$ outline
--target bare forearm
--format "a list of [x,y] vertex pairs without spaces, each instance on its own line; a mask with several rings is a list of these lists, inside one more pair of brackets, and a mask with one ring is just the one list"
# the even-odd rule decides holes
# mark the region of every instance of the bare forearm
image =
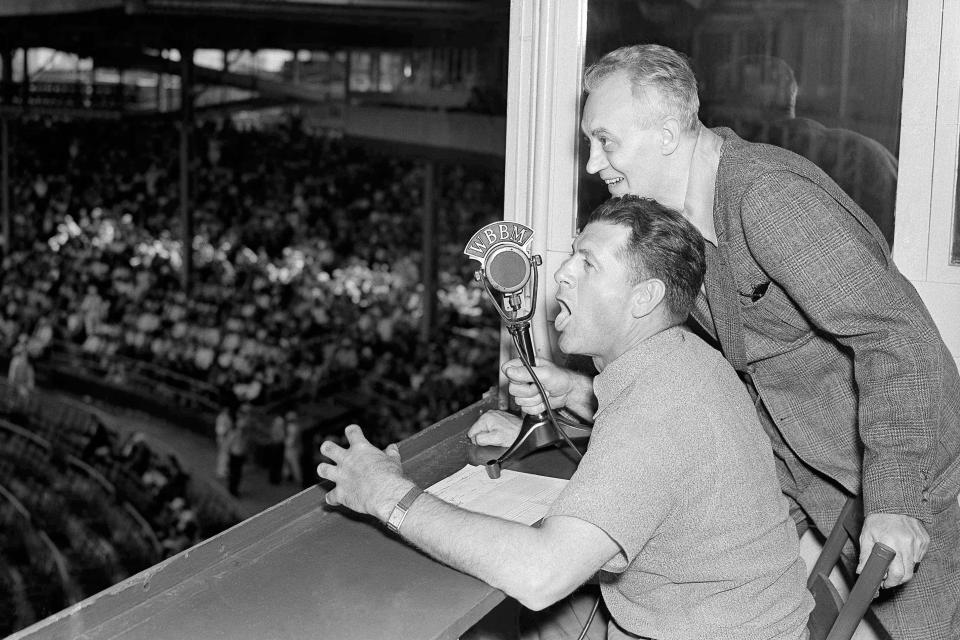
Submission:
[[515,598],[528,608],[540,609],[564,597],[589,576],[573,577],[567,585],[562,578],[552,577],[552,569],[556,564],[556,554],[552,553],[539,529],[458,508],[426,493],[418,499],[408,514],[400,530],[401,537],[436,559],[458,570],[476,577]]
[[[603,530],[585,521],[565,516],[550,517],[537,529],[512,522],[463,510],[428,494],[421,494],[413,502],[399,526],[399,532],[408,541],[442,562],[481,579],[511,595],[530,608],[539,609],[555,602],[582,583],[617,552],[618,546]],[[382,451],[372,446],[357,425],[349,425],[344,431],[350,446],[345,448],[329,441],[322,443],[321,452],[331,461],[318,464],[317,475],[336,484],[324,497],[326,503],[373,515],[382,522],[387,522],[396,506],[415,485],[403,475],[398,447],[390,445]]]

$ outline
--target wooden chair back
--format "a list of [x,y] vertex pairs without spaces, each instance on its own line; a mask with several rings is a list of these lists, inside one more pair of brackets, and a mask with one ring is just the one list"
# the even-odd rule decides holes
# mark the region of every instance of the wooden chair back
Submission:
[[889,566],[896,554],[892,549],[880,543],[875,544],[864,568],[854,583],[845,601],[829,577],[832,570],[839,562],[844,545],[849,539],[858,549],[860,531],[863,523],[862,502],[859,497],[851,497],[847,501],[808,578],[807,585],[814,597],[815,605],[809,619],[810,640],[850,640],[878,590]]

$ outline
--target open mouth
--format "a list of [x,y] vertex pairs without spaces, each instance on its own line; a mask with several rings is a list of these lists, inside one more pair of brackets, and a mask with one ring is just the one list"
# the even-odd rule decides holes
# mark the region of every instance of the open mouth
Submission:
[[604,181],[607,186],[610,187],[623,181],[624,177],[615,177],[613,178],[605,178]]
[[557,299],[560,309],[554,321],[555,329],[562,332],[565,326],[568,322],[571,316],[570,310],[567,304],[563,300]]

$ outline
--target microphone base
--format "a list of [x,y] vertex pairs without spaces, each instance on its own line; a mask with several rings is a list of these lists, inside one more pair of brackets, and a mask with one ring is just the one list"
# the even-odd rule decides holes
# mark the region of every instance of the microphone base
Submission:
[[[499,479],[502,466],[512,458],[520,458],[542,448],[567,442],[552,424],[545,412],[535,416],[527,414],[525,415],[519,432],[513,443],[497,458],[486,462],[486,468],[488,475],[491,479]],[[563,430],[569,438],[588,438],[590,434],[590,427],[572,427]]]

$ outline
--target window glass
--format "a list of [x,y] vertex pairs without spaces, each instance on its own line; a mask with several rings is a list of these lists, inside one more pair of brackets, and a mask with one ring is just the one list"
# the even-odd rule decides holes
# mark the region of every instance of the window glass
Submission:
[[[608,51],[628,44],[655,43],[669,46],[688,55],[699,80],[701,96],[700,118],[707,126],[728,126],[746,139],[779,145],[812,159],[869,214],[892,244],[897,173],[907,0],[685,0],[667,3],[660,0],[595,0],[589,4],[585,61],[588,65]],[[582,167],[589,149],[581,144],[580,218],[606,197],[606,189],[595,176],[587,176]]]

